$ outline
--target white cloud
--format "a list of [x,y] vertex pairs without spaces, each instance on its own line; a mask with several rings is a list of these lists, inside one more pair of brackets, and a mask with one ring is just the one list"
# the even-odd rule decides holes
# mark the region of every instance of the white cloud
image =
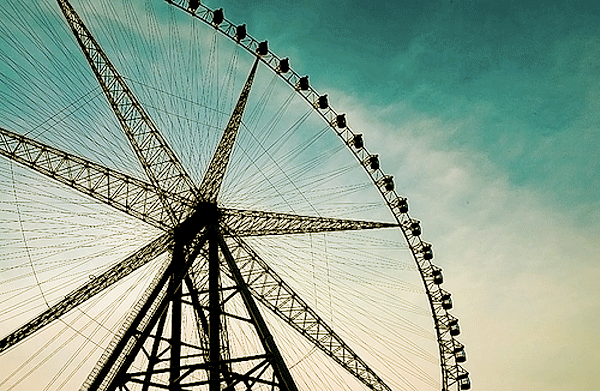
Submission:
[[454,294],[457,315],[461,321],[463,334],[460,338],[466,344],[470,360],[466,365],[477,388],[489,390],[522,389],[534,390],[593,389],[600,379],[595,370],[600,361],[597,353],[600,349],[595,327],[600,321],[598,284],[600,269],[598,265],[600,224],[596,222],[585,227],[575,224],[571,211],[549,203],[544,194],[531,187],[514,185],[509,180],[509,175],[482,154],[472,150],[441,150],[439,139],[455,128],[477,124],[481,111],[459,123],[446,123],[441,119],[408,115],[411,120],[392,125],[384,118],[401,117],[398,112],[410,114],[408,108],[402,105],[379,108],[363,108],[355,97],[343,97],[339,107],[353,108],[348,113],[349,124],[357,132],[364,132],[368,148],[381,155],[383,169],[395,176],[398,191],[409,197],[412,213],[423,222],[425,240],[433,242],[437,262],[446,270],[446,287]]

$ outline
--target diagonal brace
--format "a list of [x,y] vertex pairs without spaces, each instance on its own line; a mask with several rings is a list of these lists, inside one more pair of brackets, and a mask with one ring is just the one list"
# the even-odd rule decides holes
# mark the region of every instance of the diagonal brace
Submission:
[[162,254],[172,242],[172,238],[169,234],[164,234],[148,244],[102,274],[94,279],[68,294],[65,298],[7,336],[0,340],[0,352],[4,351],[15,345],[26,338],[67,313],[117,282]]
[[189,208],[180,204],[171,205],[168,194],[173,194],[184,199],[197,200],[197,190],[193,182],[180,162],[137,99],[79,16],[67,0],[57,0],[61,10],[103,91],[107,98],[129,141],[151,183],[156,189],[164,208],[169,214],[173,226],[181,222],[185,216],[189,214]]
[[215,203],[219,193],[230,158],[241,122],[243,114],[257,68],[259,57],[257,57],[250,72],[233,112],[225,129],[219,144],[213,156],[202,182],[200,189],[203,197],[205,201]]
[[224,255],[233,278],[240,291],[242,298],[259,335],[265,351],[273,357],[273,369],[280,383],[282,391],[297,391],[297,387],[265,322],[238,267],[235,260],[222,236],[219,236],[221,250]]
[[389,387],[342,339],[290,286],[265,263],[256,252],[239,237],[233,236],[229,247],[236,255],[235,260],[246,283],[253,296],[303,336],[311,343],[325,353],[357,379],[374,391],[392,391]]
[[322,217],[306,216],[274,212],[247,210],[230,209],[222,208],[221,213],[223,223],[227,226],[230,231],[241,237],[248,236],[280,235],[295,234],[318,233],[338,231],[390,228],[397,227],[399,224]]

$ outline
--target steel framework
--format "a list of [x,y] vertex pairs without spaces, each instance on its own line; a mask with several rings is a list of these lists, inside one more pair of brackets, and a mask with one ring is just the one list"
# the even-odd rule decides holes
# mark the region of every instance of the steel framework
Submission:
[[[7,350],[166,252],[169,258],[138,302],[84,384],[83,390],[125,390],[138,383],[143,389],[189,390],[206,386],[210,391],[240,389],[263,385],[283,390],[294,391],[298,388],[258,307],[259,302],[371,390],[390,390],[389,386],[350,347],[260,256],[247,242],[246,237],[389,228],[399,228],[405,237],[422,277],[431,308],[439,347],[443,390],[470,388],[468,373],[461,365],[465,358],[463,345],[454,338],[459,332],[457,320],[447,311],[452,307],[449,293],[441,288],[441,270],[433,264],[431,245],[420,240],[420,223],[409,216],[406,199],[396,194],[392,178],[381,170],[376,156],[366,150],[361,136],[348,128],[344,116],[335,112],[304,78],[289,68],[288,59],[281,59],[239,27],[224,19],[222,10],[211,10],[198,2],[180,0],[167,2],[212,26],[252,53],[256,57],[230,118],[200,185],[196,185],[130,88],[81,19],[68,0],[56,0],[63,14],[147,177],[147,182],[0,127],[0,154],[35,171],[161,230],[162,234],[103,273],[73,291],[56,304],[0,340],[0,352]],[[396,218],[395,224],[220,207],[217,202],[259,63],[265,64],[297,91],[336,132],[363,166]],[[230,350],[227,329],[231,322],[246,323],[263,348],[251,354],[237,355]],[[186,306],[195,314],[197,333],[190,341],[183,338],[181,313]],[[242,304],[240,313],[229,313],[227,304],[236,301]]]

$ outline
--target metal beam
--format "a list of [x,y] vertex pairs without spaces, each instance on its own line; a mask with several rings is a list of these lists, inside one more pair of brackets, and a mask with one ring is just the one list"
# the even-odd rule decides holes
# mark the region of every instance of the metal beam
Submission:
[[[150,184],[91,161],[59,150],[55,148],[0,127],[0,153],[10,159],[31,168],[37,172],[51,178],[95,199],[161,229],[174,228],[155,188]],[[308,216],[262,211],[221,208],[220,212],[221,218],[228,228],[239,236],[278,235],[396,227],[397,224]],[[176,194],[167,194],[174,209],[191,209],[192,201],[180,197]]]
[[219,235],[219,242],[221,249],[233,278],[239,290],[245,305],[253,322],[265,350],[272,358],[271,364],[278,379],[280,388],[284,391],[298,391],[297,387],[270,332],[246,283],[238,266],[223,237]]
[[219,192],[221,188],[224,177],[242,118],[243,114],[257,68],[259,58],[258,55],[243,88],[237,103],[222,136],[219,144],[214,154],[203,179],[200,189],[202,195],[205,201],[209,202],[216,203]]
[[104,51],[67,0],[57,0],[61,10],[89,64],[124,131],[140,163],[157,192],[165,210],[169,213],[173,226],[183,221],[189,212],[189,208],[181,204],[172,204],[167,194],[173,194],[180,198],[197,201],[198,190],[180,162],[124,80],[110,61]]
[[209,254],[208,258],[209,276],[208,286],[209,290],[209,363],[209,391],[220,391],[221,365],[221,338],[220,334],[221,328],[220,281],[220,265],[218,251],[218,229],[216,225],[209,226],[209,235],[208,239],[209,245]]
[[164,234],[143,247],[134,253],[92,280],[68,294],[65,298],[5,337],[0,340],[0,352],[5,351],[67,313],[138,269],[153,260],[166,251],[167,247],[172,243],[172,236],[168,234]]
[[195,281],[190,276],[190,269],[184,279],[193,307],[196,320],[196,327],[198,334],[198,338],[201,349],[205,351],[204,357],[206,362],[209,360],[208,351],[209,342],[208,341],[208,335],[209,331],[208,320],[204,312],[199,296],[199,290]]
[[[35,171],[129,215],[162,230],[173,228],[171,220],[154,187],[150,184],[97,163],[60,150],[35,140],[0,127],[0,154]],[[174,195],[169,195],[169,199],[176,209],[188,208],[187,201]]]
[[255,298],[263,304],[284,321],[296,330],[311,343],[325,353],[357,379],[374,391],[391,391],[390,387],[379,377],[305,301],[261,259],[259,255],[239,237],[231,236],[229,243],[229,247],[235,256],[235,262],[238,266],[245,282]]
[[156,337],[154,342],[150,353],[148,359],[148,363],[141,391],[148,391],[152,379],[152,375],[155,366],[159,360],[157,355],[160,344],[161,339],[160,337],[163,332],[166,321],[167,315],[167,311],[163,311],[163,313],[159,321],[156,332]]
[[240,237],[249,236],[278,235],[316,233],[339,231],[389,228],[398,227],[398,224],[322,217],[306,216],[274,212],[221,208],[222,221],[227,227],[229,231]]
[[[171,336],[170,340],[171,346],[170,354],[169,379],[169,391],[181,391],[179,383],[181,375],[181,349],[182,343],[181,339],[182,327],[181,320],[182,312],[182,278],[178,278],[178,269],[185,266],[178,262],[177,268],[172,268],[169,290],[173,292],[171,298]],[[183,258],[183,253],[179,256]],[[178,256],[174,254],[174,258]]]

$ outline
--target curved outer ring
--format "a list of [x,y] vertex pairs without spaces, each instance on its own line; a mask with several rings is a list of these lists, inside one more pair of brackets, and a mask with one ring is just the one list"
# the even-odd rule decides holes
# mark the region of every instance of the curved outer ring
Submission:
[[290,67],[289,72],[281,73],[278,68],[281,58],[270,50],[264,56],[256,54],[260,42],[248,34],[241,40],[236,39],[236,30],[237,26],[225,18],[218,24],[212,23],[214,12],[202,4],[194,11],[187,8],[188,0],[164,0],[211,26],[238,44],[252,54],[259,57],[262,62],[274,72],[299,94],[323,119],[330,127],[343,141],[361,165],[379,191],[399,225],[412,254],[422,279],[429,303],[437,336],[440,358],[442,385],[442,391],[448,390],[452,385],[456,384],[458,390],[464,384],[470,384],[467,371],[462,367],[457,359],[459,350],[464,354],[464,346],[450,333],[455,322],[459,321],[442,306],[442,296],[449,293],[434,282],[433,271],[442,270],[424,257],[424,247],[431,246],[420,239],[420,235],[413,235],[410,225],[414,222],[418,222],[409,215],[407,211],[400,211],[400,203],[407,200],[397,194],[394,188],[386,188],[385,181],[392,181],[392,176],[385,174],[379,167],[374,170],[369,167],[368,159],[373,155],[363,145],[357,148],[352,144],[356,134],[347,125],[342,128],[337,127],[337,118],[339,114],[329,105],[326,109],[320,109],[318,105],[319,94],[309,85],[307,90],[300,90],[299,85],[301,76]]

